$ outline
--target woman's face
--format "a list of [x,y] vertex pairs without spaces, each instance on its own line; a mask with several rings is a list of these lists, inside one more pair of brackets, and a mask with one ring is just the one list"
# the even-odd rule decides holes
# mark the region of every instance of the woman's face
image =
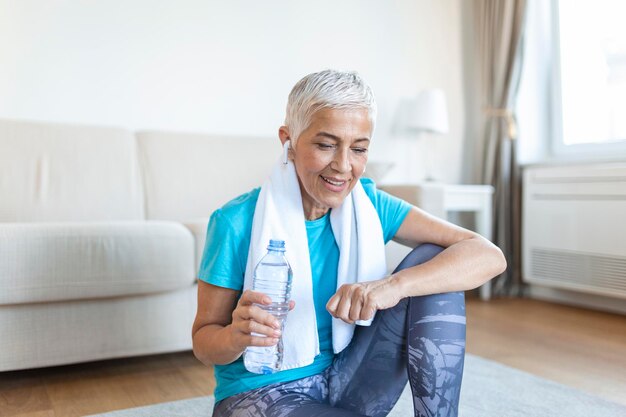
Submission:
[[[338,208],[354,187],[364,171],[368,157],[368,152],[372,131],[372,124],[367,109],[322,109],[315,114],[310,125],[300,136],[290,156],[294,163],[300,185],[305,215],[308,220],[320,218],[331,208]],[[288,133],[284,126],[280,131],[281,139],[286,141]]]

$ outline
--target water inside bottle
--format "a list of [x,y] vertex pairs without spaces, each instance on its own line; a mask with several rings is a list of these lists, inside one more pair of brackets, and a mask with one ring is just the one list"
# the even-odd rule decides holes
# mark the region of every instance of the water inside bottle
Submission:
[[[289,303],[291,288],[291,269],[284,256],[284,241],[281,246],[274,244],[273,240],[268,248],[268,252],[254,270],[254,277],[253,290],[263,293],[271,298],[272,304],[268,306],[262,305],[256,305],[275,316],[279,320],[281,333],[283,331],[289,308]],[[281,369],[283,354],[283,342],[281,337],[277,345],[268,347],[248,347],[244,355],[244,365],[251,372],[262,374],[269,374]],[[266,336],[252,333],[253,335],[262,337]]]

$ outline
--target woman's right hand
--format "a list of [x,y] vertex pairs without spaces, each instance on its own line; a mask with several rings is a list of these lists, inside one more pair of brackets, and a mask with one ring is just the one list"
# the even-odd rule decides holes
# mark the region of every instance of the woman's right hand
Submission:
[[[241,296],[235,308],[232,313],[232,317],[230,337],[233,348],[238,351],[243,352],[247,346],[259,346],[264,347],[276,345],[281,334],[281,326],[278,319],[255,304],[266,305],[271,305],[271,298],[263,293],[247,290],[246,289]],[[294,301],[290,301],[289,311],[293,309],[295,304]],[[252,335],[254,333],[259,335]]]
[[[261,293],[250,291],[241,292],[236,290],[217,286],[198,280],[198,307],[192,330],[192,336],[194,353],[199,360],[208,366],[229,364],[237,360],[248,346],[273,346],[279,341],[279,333],[275,333],[279,328],[276,318],[255,304],[267,305],[271,303],[270,297]],[[291,300],[289,310],[293,309],[295,304]],[[263,336],[254,336],[250,333],[257,333]]]

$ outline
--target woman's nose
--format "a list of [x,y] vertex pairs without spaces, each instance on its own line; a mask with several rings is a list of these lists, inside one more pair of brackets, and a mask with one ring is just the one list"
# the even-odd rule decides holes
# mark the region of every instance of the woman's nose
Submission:
[[334,164],[333,168],[339,172],[349,172],[351,169],[351,163],[349,159],[349,155],[348,151],[339,149],[335,154],[334,161],[333,159]]

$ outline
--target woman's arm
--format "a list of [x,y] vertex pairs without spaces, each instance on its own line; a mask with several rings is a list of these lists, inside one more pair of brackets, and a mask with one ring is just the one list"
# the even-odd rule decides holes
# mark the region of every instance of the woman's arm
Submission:
[[446,249],[426,263],[409,268],[392,275],[389,279],[397,283],[396,287],[404,294],[411,296],[416,296],[437,293],[468,290],[478,287],[506,269],[506,261],[500,249],[488,240],[476,233],[455,225],[431,215],[414,206],[409,212],[393,239],[413,247],[423,243],[433,243]]
[[412,247],[425,243],[432,243],[446,248],[442,252],[427,262],[401,271],[383,279],[366,283],[351,284],[342,286],[327,304],[327,308],[333,316],[350,323],[371,318],[375,311],[393,307],[404,297],[467,290],[476,288],[506,269],[506,261],[500,249],[482,236],[431,215],[416,207],[412,207],[393,239]]
[[[221,364],[228,364],[239,358],[247,346],[268,346],[275,345],[278,341],[280,334],[278,321],[269,313],[254,305],[259,304],[270,305],[271,299],[263,294],[251,291],[245,291],[240,298],[238,291],[209,284],[198,279],[198,305],[196,317],[192,328],[193,350],[196,357],[206,365]],[[251,332],[266,335],[267,337],[252,336]]]

